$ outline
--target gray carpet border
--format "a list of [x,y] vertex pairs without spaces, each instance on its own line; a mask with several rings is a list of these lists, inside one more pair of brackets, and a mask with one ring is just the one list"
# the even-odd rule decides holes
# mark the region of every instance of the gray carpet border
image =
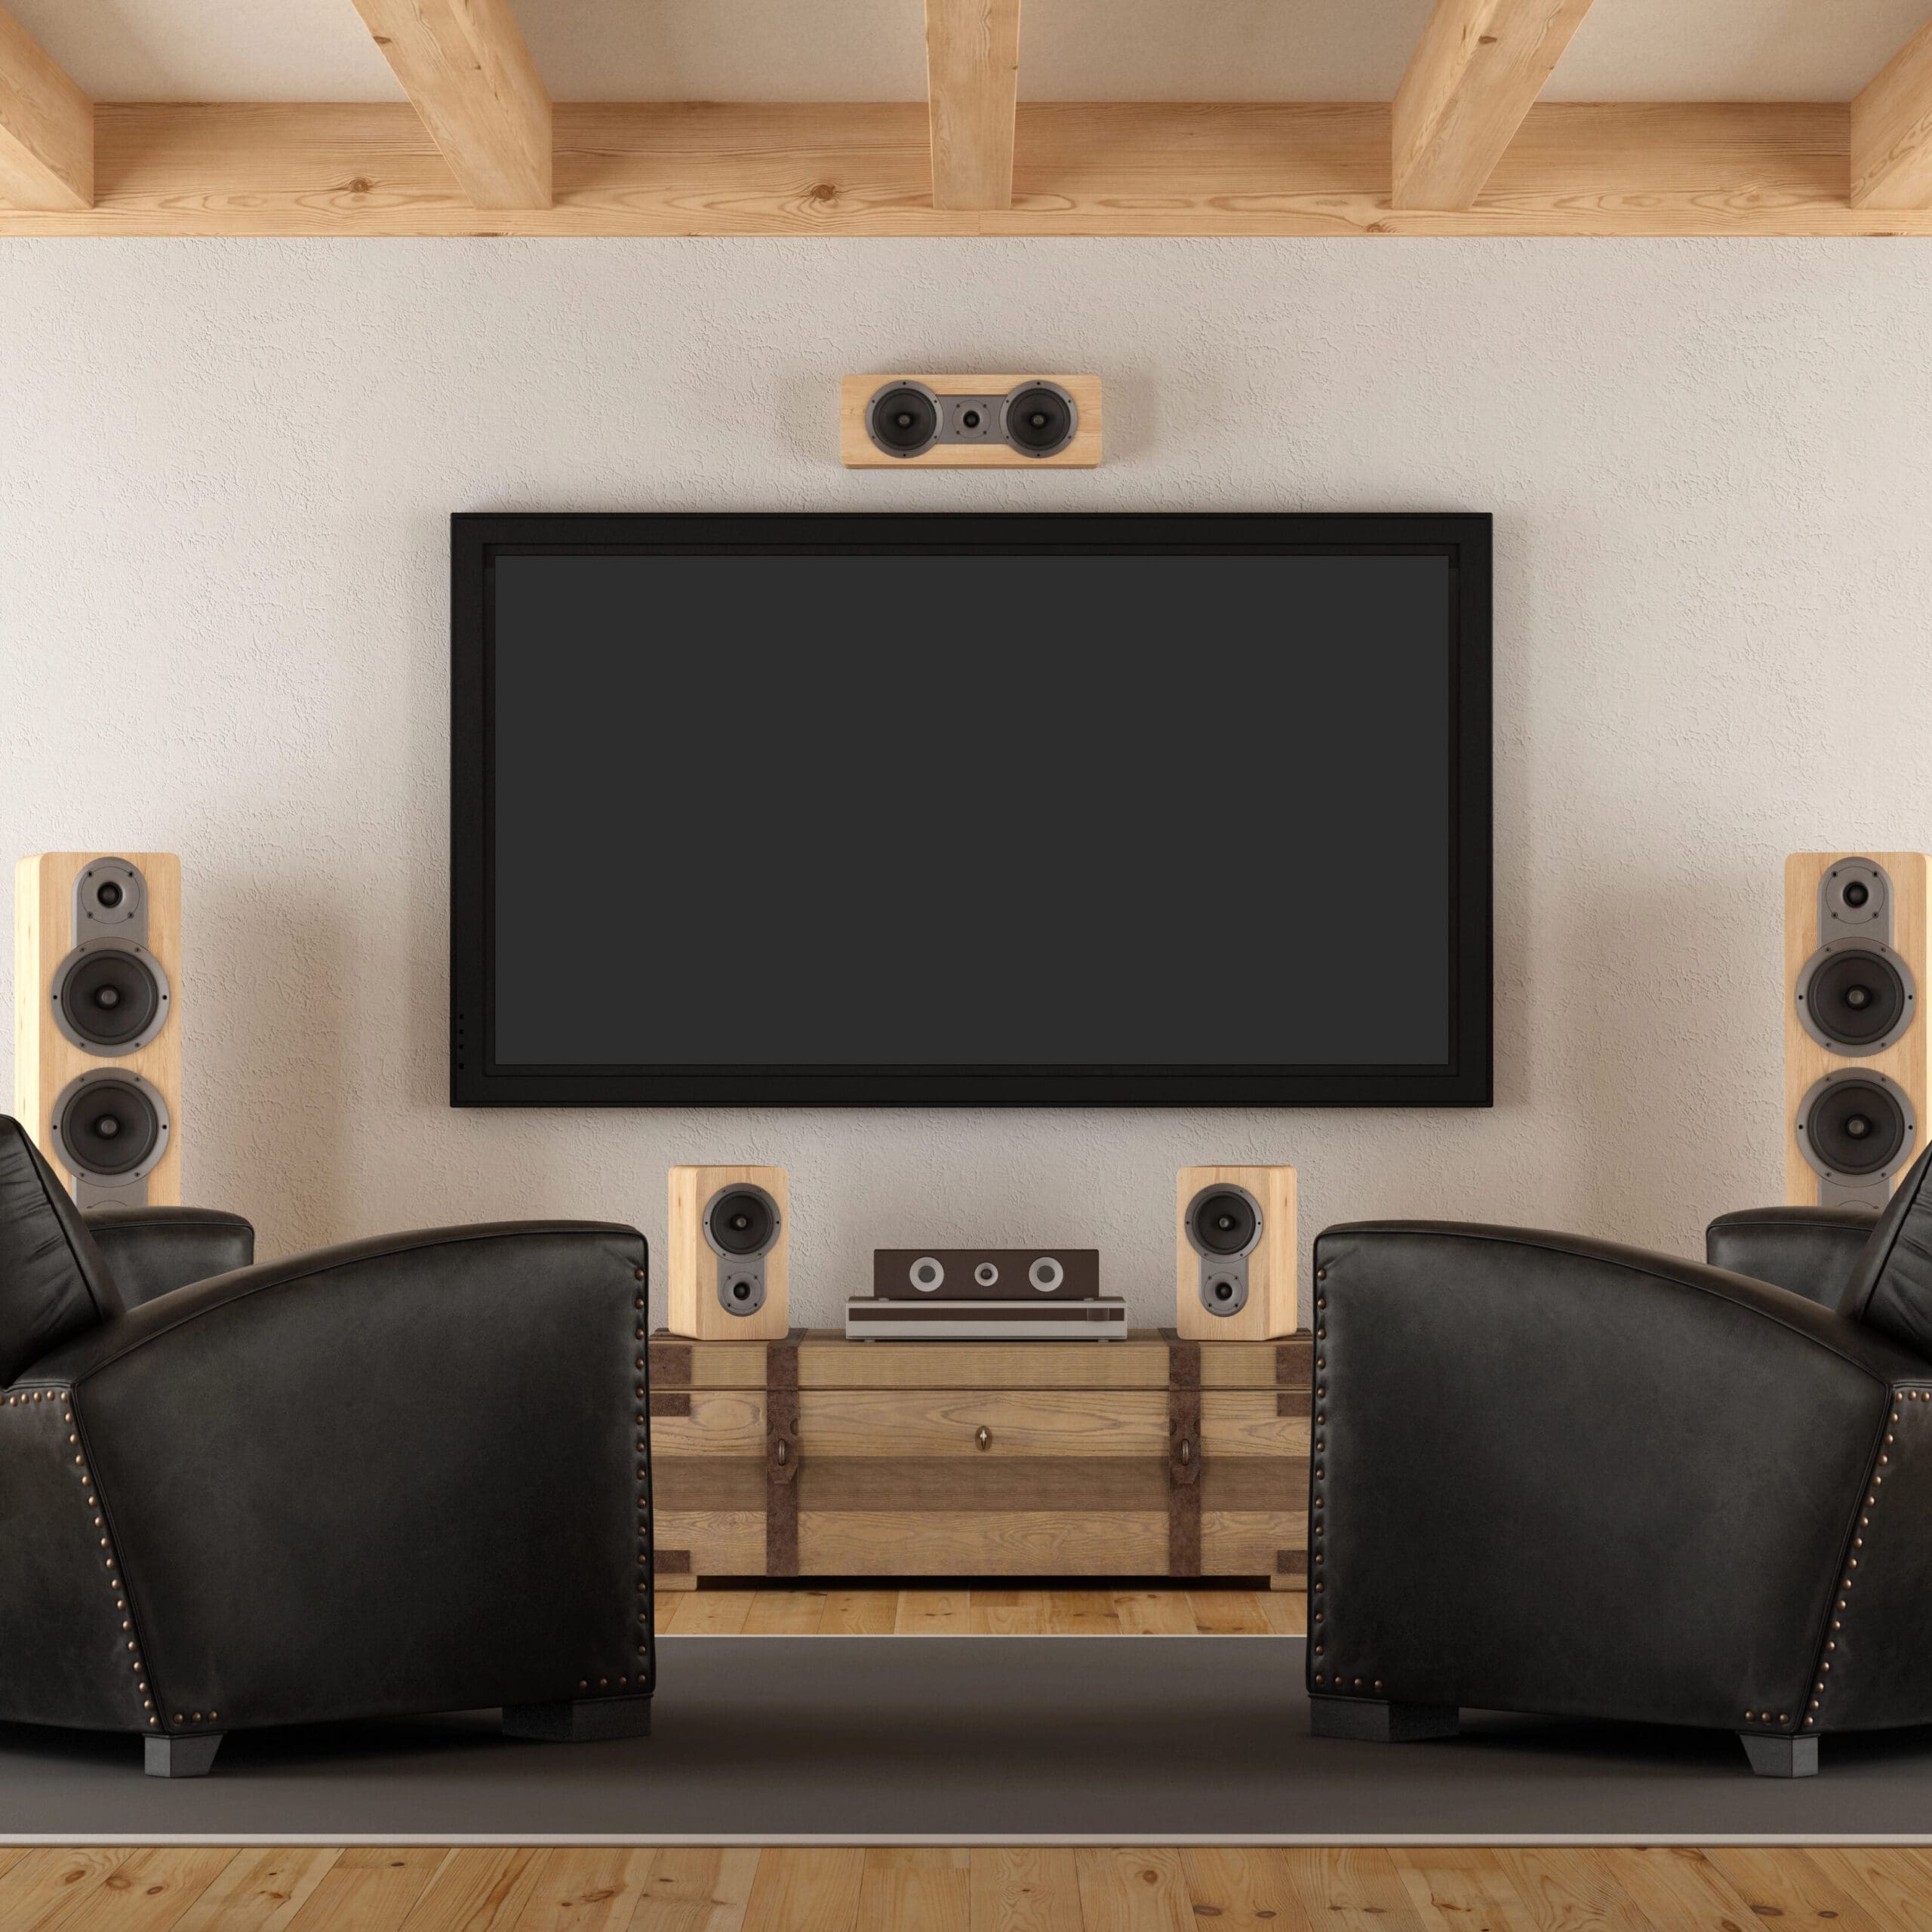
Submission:
[[[417,1777],[408,1749],[398,1751],[392,1773],[380,1749],[362,1763],[361,1740],[349,1740],[349,1758],[336,1756],[338,1744],[290,1734],[256,1779],[247,1779],[238,1763],[232,1816],[254,1829],[223,1828],[222,1761],[211,1779],[175,1786],[143,1779],[134,1739],[127,1740],[126,1761],[102,1739],[69,1755],[54,1733],[27,1734],[10,1747],[0,1732],[0,1844],[17,1846],[260,1845],[741,1847],[955,1845],[1340,1847],[1481,1846],[1809,1845],[1917,1847],[1932,1845],[1932,1744],[1848,1747],[1842,1783],[1834,1780],[1829,1758],[1822,1779],[1794,1783],[1752,1780],[1739,1751],[1734,1780],[1719,1770],[1728,1761],[1715,1735],[1681,1733],[1690,1757],[1684,1766],[1658,1752],[1656,1740],[1607,1727],[1601,1737],[1552,1734],[1546,1765],[1540,1737],[1521,1734],[1522,1721],[1472,1717],[1472,1727],[1501,1746],[1484,1774],[1497,1776],[1499,1823],[1519,1796],[1539,1829],[1509,1830],[1439,1828],[1475,1822],[1466,1807],[1461,1818],[1439,1815],[1436,1829],[1416,1829],[1417,1811],[1403,1819],[1404,1795],[1436,1786],[1436,1777],[1404,1747],[1338,1746],[1351,1761],[1324,1767],[1310,1785],[1305,1703],[1300,1686],[1300,1637],[1198,1637],[1192,1644],[1174,1637],[992,1638],[923,1632],[940,1644],[961,1646],[958,1664],[945,1674],[946,1694],[934,1698],[921,1667],[893,1669],[934,1650],[886,1638],[761,1638],[772,1670],[748,1703],[744,1687],[749,1660],[727,1666],[723,1660],[745,1651],[737,1638],[667,1635],[660,1679],[662,1733],[695,1745],[691,1757],[675,1758],[675,1786],[660,1789],[660,1803],[678,1815],[651,1822],[656,1829],[610,1829],[620,1822],[595,1801],[600,1780],[589,1780],[585,1795],[601,1829],[500,1829],[506,1781],[492,1750],[477,1757],[452,1749],[445,1786],[477,1793],[483,1830],[447,1829],[458,1820],[432,1796],[424,1800],[419,1821],[408,1816]],[[952,1809],[928,1796],[904,1818],[860,1818],[874,1826],[917,1825],[920,1829],[820,1829],[843,1822],[835,1814],[769,1816],[762,1829],[692,1829],[712,1822],[681,1794],[718,1777],[721,1751],[731,1777],[752,1759],[732,1755],[737,1740],[752,1740],[773,1763],[761,1765],[752,1785],[809,1761],[817,1768],[814,1727],[851,1749],[855,1764],[862,1759],[868,1718],[874,1743],[905,1736],[906,1725],[946,1721],[948,1709],[958,1709],[970,1740],[971,1697],[1002,1690],[1011,1683],[1019,1696],[1054,1698],[1064,1687],[1067,1709],[1078,1721],[1084,1712],[1097,1712],[1094,1780],[1081,1818],[1074,1805],[1065,1823],[1088,1828],[1041,1831],[943,1829],[944,1817],[958,1815],[975,1827],[1007,1821],[974,1814],[970,1802]],[[1149,1820],[1147,1781],[1132,1770],[1120,1779],[1120,1809],[1127,1829],[1091,1829],[1106,1820],[1109,1765],[1118,1761],[1118,1746],[1106,1742],[1122,1684],[1132,1692],[1158,1678],[1161,1686],[1148,1703],[1151,1746],[1183,1734],[1201,1770],[1194,1713],[1228,1712],[1228,1737],[1242,1739],[1233,1761],[1214,1764],[1208,1780],[1234,1797],[1227,1829],[1202,1829],[1202,1815]],[[1614,1824],[1641,1822],[1652,1810],[1647,1798],[1633,1814],[1627,1794],[1648,1780],[1650,1764],[1684,1801],[1680,1809],[1660,1793],[1654,1813],[1679,1829],[1589,1829],[1586,1810],[1571,1829],[1577,1805],[1589,1806],[1600,1774],[1615,1783]],[[1328,1829],[1258,1829],[1255,1807],[1241,1795],[1275,1786],[1278,1770],[1291,1816],[1297,1792],[1325,1813]],[[1389,1823],[1411,1829],[1337,1829],[1356,1823],[1321,1800],[1320,1793],[1352,1784],[1367,1795],[1370,1820],[1384,1797],[1380,1752],[1398,1752],[1386,1760]],[[557,1784],[533,1761],[543,1799],[528,1806],[534,1823],[569,1825],[572,1780],[566,1772]],[[321,1774],[313,1790],[281,1792],[291,1823],[321,1823],[322,1829],[261,1829],[275,1818],[274,1782],[292,1772],[299,1779]],[[1892,1830],[1844,1829],[1872,1814],[1854,1801],[1861,1788]],[[1242,1721],[1254,1694],[1257,1666],[1264,1674],[1266,1709],[1258,1724]],[[1554,1818],[1540,1801],[1567,1780],[1585,1782],[1556,1803]],[[45,1829],[69,1810],[96,1829]],[[1785,1829],[1737,1829],[1755,1821],[1750,1813],[1771,1813]],[[330,1764],[348,1772],[352,1757],[360,1768],[354,1782],[330,1783]],[[967,1752],[998,1751],[983,1726]],[[1065,1644],[1078,1647],[1064,1668],[1048,1662]],[[480,1713],[461,1721],[476,1736],[491,1735],[494,1726],[477,1727]],[[404,1826],[391,1831],[359,1829],[363,1820]],[[1162,1654],[1176,1660],[1171,1678],[1157,1664]],[[1085,1777],[1077,1751],[1063,1768]],[[598,1748],[531,1747],[572,1754],[594,1750]],[[437,1785],[437,1770],[425,1765],[424,1785]],[[1288,1742],[1287,1761],[1277,1757],[1276,1738]],[[679,1708],[672,1684],[690,1687]],[[1924,1815],[1927,1829],[1899,1830]],[[186,1829],[167,1829],[170,1810]],[[752,1822],[728,1817],[719,1825]],[[1243,1716],[1229,1694],[1235,1686]],[[780,1740],[770,1753],[765,1740]]]

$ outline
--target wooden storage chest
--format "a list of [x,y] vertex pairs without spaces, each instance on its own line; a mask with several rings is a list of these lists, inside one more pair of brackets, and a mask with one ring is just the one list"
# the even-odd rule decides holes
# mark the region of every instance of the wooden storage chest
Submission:
[[835,1331],[795,1330],[779,1342],[694,1342],[659,1333],[649,1343],[650,1419],[657,1583],[674,1588],[702,1577],[1132,1575],[1268,1577],[1278,1588],[1306,1589],[1312,1342],[1306,1332],[1275,1342],[1181,1342],[1168,1331],[1137,1331],[1124,1342],[848,1343]]

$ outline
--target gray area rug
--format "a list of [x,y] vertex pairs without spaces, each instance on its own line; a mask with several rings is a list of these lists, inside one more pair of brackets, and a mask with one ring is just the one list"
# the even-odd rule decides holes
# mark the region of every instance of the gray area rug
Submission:
[[678,1638],[663,1639],[652,1738],[568,1746],[502,1739],[491,1715],[235,1734],[208,1779],[171,1783],[143,1777],[138,1740],[0,1725],[0,1840],[432,1841],[1021,1841],[1673,1840],[1932,1838],[1932,1730],[1824,1741],[1821,1777],[1791,1782],[1753,1779],[1728,1735],[1466,1714],[1461,1740],[1392,1746],[1312,1740],[1302,1685],[1303,1643],[1291,1638]]

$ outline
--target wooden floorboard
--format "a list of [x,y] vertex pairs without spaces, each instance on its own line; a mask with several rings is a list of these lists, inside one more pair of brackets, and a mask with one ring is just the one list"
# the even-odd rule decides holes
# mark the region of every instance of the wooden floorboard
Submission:
[[833,1589],[774,1583],[756,1588],[705,1588],[656,1595],[656,1629],[660,1635],[1306,1635],[1306,1598],[1302,1593],[1232,1588],[1032,1589],[996,1586],[934,1585],[894,1589]]
[[1649,1932],[1652,1927],[1738,1932],[1758,1923],[1800,1922],[1860,1932],[1932,1925],[1932,1860],[1916,1849],[1887,1847],[242,1847],[169,1846],[0,1851],[0,1932],[101,1927],[106,1932],[1309,1932],[1315,1927],[1394,1932]]

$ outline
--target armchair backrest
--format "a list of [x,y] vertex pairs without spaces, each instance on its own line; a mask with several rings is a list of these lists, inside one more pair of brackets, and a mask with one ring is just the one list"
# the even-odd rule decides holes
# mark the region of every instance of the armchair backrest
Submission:
[[1909,1170],[1882,1213],[1838,1300],[1838,1311],[1932,1361],[1932,1147]]
[[17,1120],[0,1114],[0,1383],[10,1382],[57,1344],[122,1312],[123,1303],[110,1273],[68,1195]]

